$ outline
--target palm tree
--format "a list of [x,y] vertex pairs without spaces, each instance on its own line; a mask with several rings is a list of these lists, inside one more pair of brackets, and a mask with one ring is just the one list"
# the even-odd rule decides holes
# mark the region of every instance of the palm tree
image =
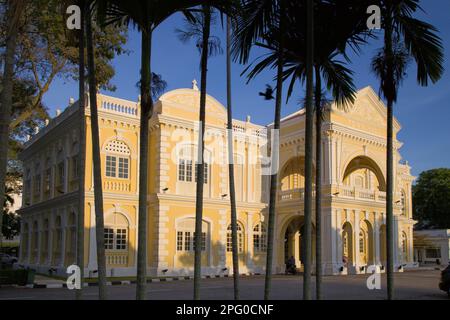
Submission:
[[380,92],[386,100],[387,104],[387,175],[386,214],[387,271],[388,299],[394,299],[394,236],[393,220],[394,185],[393,181],[394,177],[394,152],[393,111],[394,104],[397,100],[397,96],[400,85],[405,76],[409,60],[413,59],[417,66],[417,83],[422,86],[427,86],[430,79],[433,84],[440,79],[443,73],[443,48],[441,40],[437,34],[437,29],[432,25],[412,17],[415,12],[422,10],[419,0],[400,0],[396,1],[380,0],[375,2],[381,9],[382,27],[384,31],[383,47],[372,60],[372,69],[380,80]]
[[114,23],[120,23],[131,24],[138,28],[141,32],[141,78],[140,82],[141,100],[140,129],[140,153],[139,176],[139,191],[138,246],[137,279],[136,297],[139,301],[145,299],[146,293],[147,242],[147,204],[148,182],[148,171],[147,171],[149,155],[148,150],[149,135],[148,128],[148,121],[151,117],[153,113],[153,101],[151,95],[152,72],[151,71],[151,55],[152,35],[155,29],[163,22],[174,13],[182,11],[188,17],[192,17],[188,9],[201,4],[207,3],[213,6],[224,7],[228,7],[230,0],[210,0],[206,1],[196,0],[173,0],[169,1],[153,0],[144,1],[136,0],[129,0],[125,1],[117,0],[98,0],[101,14],[103,16],[105,24]]
[[[235,56],[244,64],[248,62],[250,51],[252,46],[257,43],[263,45],[260,41],[264,41],[271,26],[278,24],[281,31],[277,35],[279,42],[279,46],[273,50],[277,53],[271,62],[277,69],[276,79],[277,85],[275,101],[274,132],[280,130],[283,77],[284,32],[285,4],[285,0],[274,1],[270,0],[249,0],[244,3],[242,17],[239,17],[236,28],[237,31],[234,40],[233,48]],[[274,169],[278,171],[277,154],[279,150],[276,148],[272,151],[272,169],[270,181],[268,228],[264,300],[269,300],[272,280],[273,248],[275,228],[275,208],[276,202],[278,174]],[[262,65],[259,62],[248,75],[249,81],[265,68],[271,64],[269,63]],[[267,101],[273,99],[272,92],[272,88],[268,86],[266,92],[259,94],[266,97]],[[245,69],[243,73],[246,72],[253,66],[252,64]]]
[[96,223],[96,238],[97,260],[98,275],[99,299],[103,300],[107,299],[106,282],[106,263],[104,237],[103,193],[102,188],[101,162],[100,153],[99,130],[98,118],[97,97],[97,84],[95,72],[95,58],[92,31],[92,14],[93,6],[88,6],[85,11],[86,17],[86,31],[87,49],[88,71],[91,124],[92,145],[93,167],[94,193],[95,219]]
[[[13,90],[13,81],[14,73],[15,55],[17,44],[17,38],[19,31],[21,17],[27,1],[21,0],[11,0],[7,2],[6,24],[7,28],[5,35],[5,40],[6,46],[2,82],[3,89],[0,93],[0,140],[4,142],[0,144],[0,184],[1,186],[5,185],[6,174],[7,170],[7,165],[8,143],[6,143],[9,139],[9,128],[12,104]],[[1,245],[3,236],[2,229],[2,219],[0,219],[0,247]],[[0,203],[4,203],[4,192],[0,192]]]
[[214,12],[210,5],[202,5],[201,9],[193,15],[193,19],[186,19],[187,27],[184,31],[177,29],[181,42],[186,42],[194,38],[197,46],[201,54],[201,60],[200,64],[201,72],[200,104],[199,119],[199,130],[198,153],[196,167],[196,209],[195,222],[194,245],[195,256],[194,265],[194,299],[199,300],[199,290],[201,275],[202,229],[203,198],[204,182],[204,138],[206,115],[206,98],[208,58],[221,52],[220,42],[219,38],[210,35],[211,25],[215,20]]
[[314,0],[307,0],[306,11],[307,20],[306,43],[306,76],[305,131],[305,184],[304,207],[304,241],[305,249],[304,260],[303,300],[311,300],[311,258],[312,238],[311,234],[312,228],[312,196],[313,174],[312,166],[313,162],[313,118],[314,114],[313,99],[313,75],[314,53]]
[[230,16],[227,16],[226,32],[227,46],[226,51],[227,77],[227,118],[228,140],[228,150],[229,172],[229,186],[230,200],[231,216],[232,250],[233,270],[234,292],[234,299],[239,301],[239,254],[238,249],[237,226],[236,201],[234,171],[233,135],[232,112],[231,80],[231,29],[232,29]]
[[85,56],[84,58],[85,50],[85,37],[84,33],[85,27],[84,19],[85,11],[85,0],[80,0],[79,4],[81,11],[81,28],[79,31],[79,103],[78,107],[80,112],[79,143],[78,171],[78,193],[79,197],[78,202],[77,237],[77,264],[80,268],[80,280],[81,285],[80,289],[75,291],[76,300],[81,300],[84,280],[84,210],[85,170],[85,150],[86,146],[85,137]]

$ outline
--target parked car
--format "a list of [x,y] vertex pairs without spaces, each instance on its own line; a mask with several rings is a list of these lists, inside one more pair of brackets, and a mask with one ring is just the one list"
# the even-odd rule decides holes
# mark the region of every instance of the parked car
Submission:
[[441,273],[441,279],[439,285],[440,290],[447,292],[450,298],[450,264],[449,264],[446,269],[444,269]]
[[11,265],[17,262],[18,262],[18,258],[14,256],[12,256],[8,254],[0,253],[0,260],[2,264]]

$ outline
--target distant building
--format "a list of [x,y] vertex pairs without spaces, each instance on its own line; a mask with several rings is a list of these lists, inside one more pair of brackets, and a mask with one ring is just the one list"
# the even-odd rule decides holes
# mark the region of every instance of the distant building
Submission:
[[440,262],[441,265],[445,266],[449,264],[450,260],[450,229],[441,229],[437,230],[414,230],[414,260],[422,265],[433,264]]
[[[386,107],[371,88],[359,90],[354,104],[346,110],[339,110],[334,104],[325,117],[323,128],[323,212],[323,271],[327,274],[364,273],[368,265],[385,265],[386,261],[386,160]],[[73,103],[27,143],[20,156],[24,164],[24,202],[20,212],[23,218],[20,263],[45,271],[53,267],[61,273],[76,260],[76,220],[78,216],[78,179],[82,178],[85,183],[85,274],[97,269],[96,258],[95,223],[91,135],[89,107],[86,107],[86,175],[80,178],[76,169],[80,142],[78,103]],[[193,272],[195,217],[195,163],[197,156],[197,127],[200,94],[194,83],[192,89],[179,89],[168,92],[155,102],[154,115],[149,121],[150,135],[148,169],[148,275],[185,275]],[[100,137],[104,204],[106,260],[109,275],[135,275],[137,261],[139,137],[140,103],[98,94]],[[267,146],[267,130],[272,128],[252,124],[249,117],[245,121],[233,120],[234,154],[238,223],[238,247],[241,272],[264,272],[267,238],[268,175],[264,175],[264,150]],[[202,232],[202,274],[215,274],[232,272],[230,212],[227,155],[226,108],[208,94],[206,115],[205,186]],[[304,139],[305,115],[303,110],[283,118],[279,138],[279,161],[274,254],[274,272],[284,272],[286,260],[293,255],[298,266],[302,265],[302,245],[304,218]],[[401,124],[394,120],[395,174],[394,223],[395,265],[413,264],[413,221],[411,210],[411,186],[413,179],[408,164],[402,164],[399,150],[403,144],[396,139]]]

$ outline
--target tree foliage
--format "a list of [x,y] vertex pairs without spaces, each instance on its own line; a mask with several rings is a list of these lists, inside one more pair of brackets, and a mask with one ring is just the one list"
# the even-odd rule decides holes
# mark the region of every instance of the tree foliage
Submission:
[[[10,127],[12,131],[24,121],[34,117],[37,113],[46,114],[45,109],[41,109],[43,97],[49,90],[53,82],[57,77],[66,80],[78,80],[78,42],[75,32],[69,31],[66,26],[66,8],[63,2],[56,0],[36,0],[28,2],[22,17],[21,29],[19,34],[15,70],[15,78],[32,82],[36,90],[30,103],[17,114],[13,117]],[[111,62],[116,56],[127,53],[124,47],[127,40],[127,27],[111,25],[105,28],[94,26],[93,35],[96,46],[96,71],[99,88],[112,91],[116,88],[111,82],[115,72]],[[4,3],[0,2],[0,22],[4,28]],[[0,35],[0,44],[4,44],[4,34],[3,31]]]
[[450,229],[450,168],[440,168],[422,172],[413,188],[413,218],[419,221],[419,227],[425,227]]

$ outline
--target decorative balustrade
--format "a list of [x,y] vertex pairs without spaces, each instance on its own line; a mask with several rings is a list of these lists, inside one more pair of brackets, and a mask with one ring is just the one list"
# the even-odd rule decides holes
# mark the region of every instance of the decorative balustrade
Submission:
[[104,180],[104,190],[111,191],[117,191],[130,192],[131,190],[131,183],[127,182],[115,181],[110,181],[106,180],[105,182]]
[[106,264],[110,266],[127,266],[128,264],[128,252],[108,252],[107,250],[106,255]]
[[382,202],[386,201],[386,193],[381,191],[368,189],[362,189],[351,186],[339,186],[339,187],[336,193],[336,196],[340,197],[356,199],[360,200],[373,201],[378,201]]
[[102,101],[101,105],[102,109],[115,112],[121,113],[132,116],[137,116],[138,114],[138,110],[136,106],[121,104],[113,102],[106,101]]
[[304,200],[304,190],[303,188],[301,189],[296,189],[281,191],[279,194],[280,201],[281,200]]
[[[386,193],[381,191],[375,190],[361,189],[351,186],[339,186],[333,194],[337,197],[366,201],[386,202]],[[278,192],[280,201],[297,200],[304,201],[304,188],[299,189],[286,190]],[[313,191],[313,198],[315,195],[315,191]]]

